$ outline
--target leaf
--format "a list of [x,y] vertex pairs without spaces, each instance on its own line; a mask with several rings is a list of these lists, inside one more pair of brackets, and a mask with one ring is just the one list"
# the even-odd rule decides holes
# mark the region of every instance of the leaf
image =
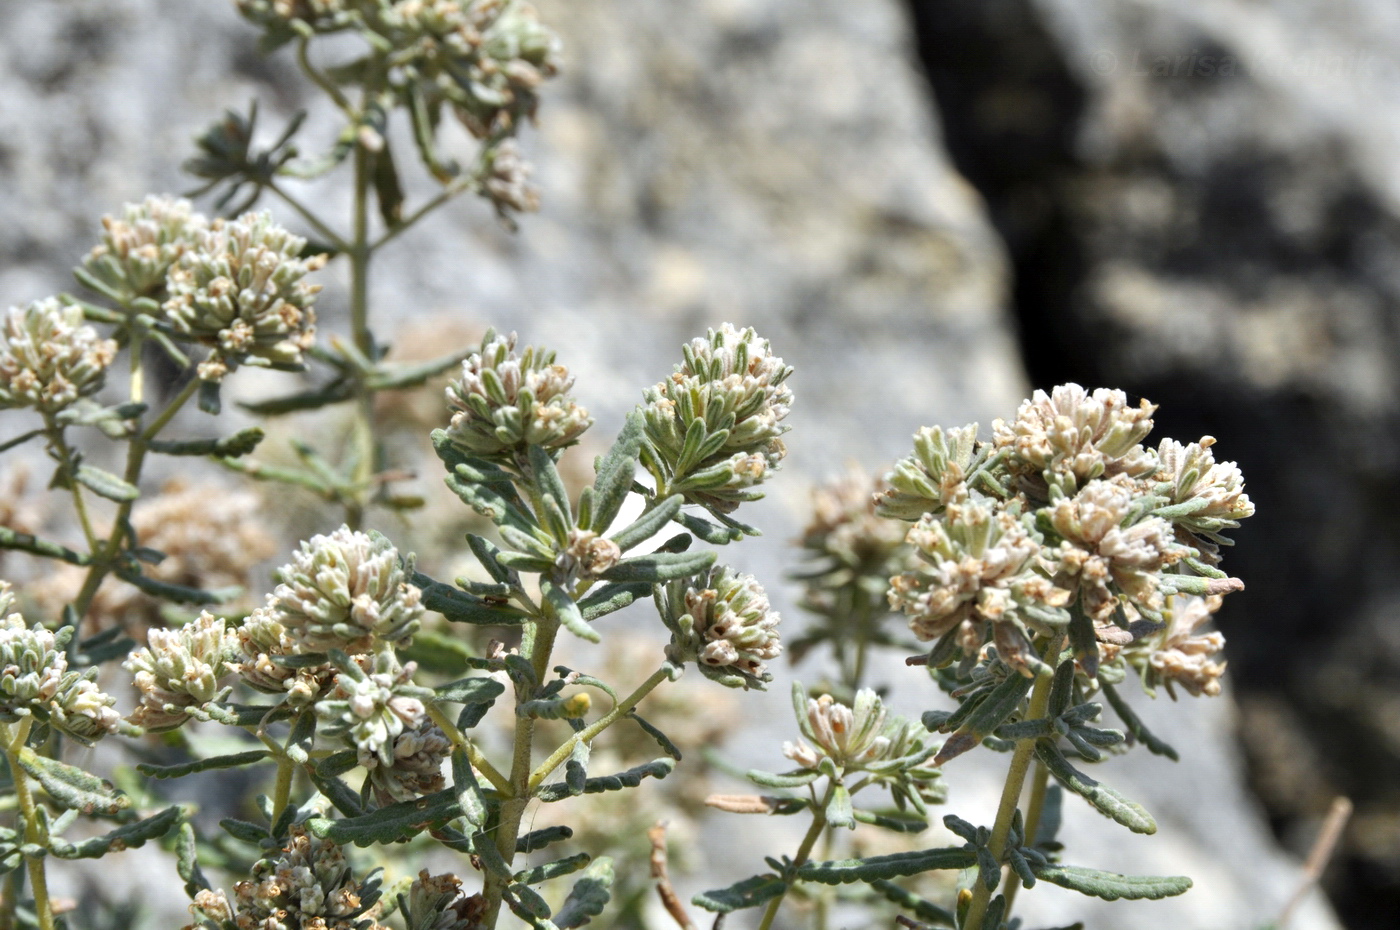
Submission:
[[[1019,709],[1033,682],[1030,678],[1013,672],[997,686],[977,706],[941,748],[934,760],[934,765],[939,766],[973,748],[991,734]],[[945,725],[955,719],[955,714]]]
[[553,502],[562,516],[566,519],[571,512],[571,504],[567,490],[556,466],[553,456],[541,446],[531,444],[527,450],[531,472],[542,495]]
[[956,918],[952,913],[915,894],[900,887],[887,880],[880,879],[869,883],[870,887],[888,900],[914,915],[921,920],[931,922],[951,929],[956,926]]
[[263,761],[270,757],[270,752],[264,748],[240,753],[213,757],[175,765],[165,766],[143,763],[136,766],[138,772],[147,777],[159,779],[181,778],[193,774],[206,771],[238,767]]
[[568,592],[547,578],[541,578],[540,585],[546,609],[557,620],[574,635],[588,642],[595,643],[601,642],[601,635],[585,621],[578,605]]
[[495,473],[465,464],[456,466],[454,472],[445,479],[448,486],[461,500],[478,513],[489,518],[500,527],[508,526],[522,533],[531,534],[536,528],[535,521],[526,515],[510,494],[504,493],[502,488],[491,480]]
[[440,826],[464,814],[455,792],[448,789],[417,799],[391,804],[360,816],[333,821],[322,818],[312,818],[306,825],[318,838],[327,839],[341,845],[352,844],[363,847],[397,842],[409,839],[424,830]]
[[414,572],[411,582],[422,591],[422,605],[427,609],[442,614],[448,621],[475,625],[518,626],[525,622],[525,615],[512,606],[491,604],[480,598],[454,587],[435,580],[419,572]]
[[584,619],[590,622],[598,618],[626,607],[638,600],[651,597],[653,588],[649,583],[632,583],[628,584],[610,584],[602,586],[577,602]]
[[172,456],[201,456],[212,455],[230,458],[237,458],[253,452],[265,436],[264,431],[258,427],[251,427],[224,438],[176,441],[168,440],[153,440],[148,443],[148,448],[153,451]]
[[75,844],[51,837],[49,841],[49,851],[60,859],[100,858],[110,852],[143,846],[147,842],[164,836],[183,818],[183,808],[176,804],[152,816],[118,828],[104,835],[84,840]]
[[1075,608],[1070,611],[1070,621],[1068,627],[1068,637],[1075,654],[1086,675],[1093,679],[1097,676],[1099,661],[1099,653],[1097,639],[1094,634],[1092,621],[1083,609]]
[[788,884],[780,877],[772,873],[750,877],[725,888],[703,892],[694,896],[691,902],[697,906],[716,913],[725,914],[739,910],[757,907],[785,893]]
[[977,863],[976,851],[963,847],[945,847],[926,850],[855,859],[807,862],[796,869],[796,876],[801,880],[835,885],[895,878],[935,870],[958,870],[968,868]]
[[627,715],[633,720],[649,735],[654,739],[666,754],[678,762],[682,760],[681,750],[673,743],[667,735],[634,712]]
[[396,652],[402,662],[415,661],[420,670],[443,675],[460,675],[472,667],[471,660],[475,658],[469,646],[462,640],[431,631],[426,631],[419,629],[407,644],[398,646]]
[[381,218],[389,229],[395,229],[402,223],[404,193],[392,152],[390,141],[381,132],[382,147],[372,154],[372,179]]
[[140,494],[138,487],[109,472],[87,465],[79,465],[76,470],[75,479],[98,495],[114,502],[122,503],[136,500]]
[[601,575],[604,580],[616,582],[643,582],[653,584],[692,576],[707,569],[715,562],[716,553],[708,551],[671,553],[659,552],[623,560]]
[[261,845],[271,840],[271,833],[265,828],[258,824],[231,818],[226,818],[220,821],[220,825],[230,836],[253,845]]
[[217,416],[221,411],[221,382],[203,381],[199,386],[196,396],[196,406],[203,412]]
[[576,872],[587,866],[593,859],[588,853],[581,853],[515,873],[514,881],[527,885],[533,885]]
[[825,808],[825,815],[828,823],[835,827],[842,827],[854,829],[856,821],[849,790],[841,782],[836,782],[832,787],[830,799]]
[[810,784],[820,777],[820,773],[813,771],[805,771],[783,774],[770,773],[755,769],[751,769],[743,774],[748,780],[762,787],[780,789],[801,787]]
[[1142,743],[1152,753],[1166,757],[1174,761],[1179,761],[1179,754],[1172,746],[1154,735],[1145,725],[1126,701],[1117,692],[1113,685],[1106,682],[1101,682],[1102,691],[1110,704],[1128,731],[1130,737]]
[[75,809],[85,814],[98,814],[113,815],[129,807],[132,799],[118,792],[110,783],[77,767],[39,755],[28,747],[22,747],[17,755],[20,767],[39,782],[52,799],[67,808]]
[[498,560],[499,550],[495,545],[485,538],[475,534],[466,534],[468,543],[479,563],[497,583],[507,584],[516,589],[520,586],[520,578],[516,573],[501,565]]
[[488,807],[465,750],[460,747],[455,749],[451,757],[454,789],[465,820],[478,829],[486,824],[489,814]]
[[686,529],[705,542],[714,545],[722,545],[742,540],[745,535],[759,535],[758,531],[734,521],[734,525],[721,525],[692,514],[681,512],[674,518]]
[[567,840],[573,836],[573,831],[570,827],[561,825],[546,828],[521,835],[517,840],[516,849],[517,854],[529,854],[554,843]]
[[503,899],[514,914],[537,930],[557,930],[557,925],[550,921],[550,909],[546,901],[528,886],[517,884],[511,884],[503,891]]
[[470,677],[446,684],[435,689],[436,701],[467,704],[491,704],[504,692],[505,686],[500,682],[487,677]]
[[371,391],[406,389],[421,386],[429,380],[455,367],[476,350],[468,349],[429,361],[418,363],[382,363],[376,366],[373,372],[365,380],[366,387]]
[[[674,770],[675,761],[669,757],[654,760],[616,774],[589,778],[584,782],[582,793],[599,793],[637,787],[645,777],[650,776],[658,779],[664,779]],[[541,788],[536,794],[541,800],[547,802],[562,800],[575,794],[566,783],[555,783]]]
[[628,526],[610,537],[624,552],[655,536],[679,513],[684,502],[684,495],[674,495],[657,504]]
[[181,824],[176,836],[175,849],[177,864],[177,874],[185,882],[184,889],[188,897],[193,898],[200,890],[208,890],[211,886],[199,866],[197,853],[198,849],[196,837],[193,826],[186,822]]
[[610,899],[610,890],[614,880],[613,861],[607,857],[599,857],[592,863],[575,884],[553,919],[559,930],[568,930],[586,925],[593,918],[602,913]]
[[260,416],[278,416],[306,410],[318,409],[327,406],[352,400],[355,396],[353,385],[343,378],[338,378],[324,385],[302,392],[268,400],[248,403],[240,402],[238,406],[250,413]]
[[195,605],[220,604],[229,602],[241,595],[243,589],[236,587],[208,590],[165,582],[143,575],[134,566],[116,570],[118,577],[153,597],[178,603]]
[[873,825],[901,833],[919,833],[928,828],[928,823],[921,819],[877,813],[871,811],[856,809],[854,813],[854,819],[859,822]]
[[18,550],[45,557],[57,559],[74,565],[83,566],[90,564],[90,557],[56,543],[40,539],[30,534],[18,532],[8,527],[0,526],[0,548]]
[[610,450],[597,462],[595,480],[593,485],[591,522],[588,528],[600,534],[606,532],[619,513],[633,485],[644,431],[643,418],[640,410],[634,410],[627,418],[622,429]]
[[1192,879],[1182,876],[1129,876],[1087,868],[1049,864],[1038,866],[1033,864],[1032,869],[1038,878],[1071,890],[1108,901],[1123,900],[1156,900],[1182,894],[1192,887]]
[[1074,768],[1055,745],[1050,740],[1039,740],[1036,745],[1036,755],[1047,768],[1064,787],[1082,796],[1093,806],[1106,816],[1136,833],[1145,834],[1155,834],[1157,827],[1151,815],[1140,805],[1129,800],[1110,787],[1099,782]]

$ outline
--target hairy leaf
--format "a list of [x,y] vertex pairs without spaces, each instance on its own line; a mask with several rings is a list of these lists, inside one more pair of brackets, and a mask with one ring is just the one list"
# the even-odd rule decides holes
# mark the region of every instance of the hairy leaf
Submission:
[[118,828],[106,834],[81,841],[75,844],[51,837],[48,850],[57,857],[64,859],[100,858],[109,852],[140,847],[149,841],[163,837],[182,819],[183,809],[176,804],[152,816]]
[[725,914],[762,905],[786,892],[787,884],[781,877],[773,874],[765,874],[750,877],[725,888],[703,892],[694,896],[691,901],[697,906],[716,913]]
[[610,898],[610,890],[614,880],[614,869],[612,860],[607,857],[600,857],[592,863],[575,884],[553,919],[557,927],[563,930],[585,926],[590,920],[603,912]]
[[623,560],[602,575],[603,580],[615,582],[643,582],[652,584],[692,576],[709,568],[715,560],[715,553],[708,551],[672,553],[659,552]]
[[1061,784],[1066,788],[1080,795],[1102,813],[1136,833],[1153,834],[1157,828],[1152,816],[1140,805],[1127,799],[1113,789],[1076,770],[1050,740],[1039,740],[1036,745],[1036,755]]
[[1182,876],[1129,876],[1087,868],[1049,864],[1041,866],[1032,864],[1032,868],[1038,878],[1089,896],[1097,897],[1107,901],[1148,899],[1155,900],[1182,894],[1192,887],[1192,879]]
[[946,847],[865,858],[827,861],[810,861],[796,868],[796,876],[802,880],[835,885],[895,878],[935,870],[955,870],[968,868],[977,863],[976,852],[964,847]]
[[52,799],[66,808],[75,809],[85,814],[100,814],[113,815],[130,806],[132,801],[128,796],[118,793],[110,783],[77,767],[39,755],[28,747],[22,747],[17,755],[20,767],[39,782]]
[[266,760],[270,757],[270,751],[263,749],[234,754],[217,756],[176,765],[164,766],[143,763],[136,766],[138,772],[147,777],[162,779],[180,778],[197,773],[212,770],[232,768],[247,765]]

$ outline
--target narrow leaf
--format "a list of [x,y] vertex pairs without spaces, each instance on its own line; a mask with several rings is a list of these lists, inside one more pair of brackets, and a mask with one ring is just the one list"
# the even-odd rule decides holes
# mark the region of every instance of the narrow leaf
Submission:
[[515,608],[504,604],[490,604],[484,600],[452,586],[439,582],[424,574],[415,571],[411,582],[422,590],[422,603],[425,608],[441,614],[449,621],[479,625],[498,626],[519,626],[525,622],[525,615]]
[[601,635],[585,621],[578,605],[567,591],[555,584],[547,578],[542,578],[540,582],[541,590],[547,610],[567,629],[574,635],[588,642],[596,643],[601,642]]
[[[675,761],[669,757],[655,760],[612,775],[589,778],[584,782],[583,793],[599,793],[637,787],[646,776],[663,779],[674,770]],[[544,802],[558,801],[573,795],[567,784],[554,783],[541,788],[537,795]]]
[[895,878],[935,870],[958,870],[968,868],[976,864],[976,852],[964,847],[947,847],[919,851],[886,855],[860,859],[808,862],[797,868],[796,875],[801,880],[835,885]]
[[213,455],[230,458],[237,458],[250,453],[258,446],[266,434],[260,427],[251,427],[224,438],[196,440],[152,440],[147,446],[153,451],[172,456],[200,456]]
[[1129,876],[1086,868],[1048,864],[1041,866],[1031,866],[1038,878],[1071,890],[1108,901],[1149,899],[1155,900],[1182,894],[1192,887],[1192,879],[1182,876]]
[[592,857],[586,853],[581,853],[515,873],[515,881],[527,885],[533,885],[576,872],[584,868],[592,861]]
[[908,911],[921,920],[943,927],[952,928],[956,926],[956,918],[952,913],[913,893],[902,888],[887,880],[880,879],[869,883],[871,888],[891,902]]
[[626,607],[638,600],[650,597],[654,588],[648,583],[632,583],[630,584],[610,584],[602,586],[578,601],[578,605],[584,619],[590,622],[598,618]]
[[438,701],[467,704],[491,704],[506,688],[501,682],[485,677],[473,677],[459,680],[439,687],[435,689]]
[[22,747],[18,754],[18,762],[23,770],[38,781],[53,800],[67,808],[75,809],[85,814],[100,814],[113,815],[130,806],[131,798],[118,792],[110,783],[77,767],[39,755],[28,747]]
[[530,832],[519,837],[516,844],[516,850],[518,854],[532,853],[554,843],[567,840],[573,836],[573,831],[570,827],[560,825]]
[[1174,761],[1179,761],[1179,754],[1173,747],[1153,734],[1146,726],[1127,702],[1117,692],[1113,685],[1102,681],[1102,690],[1108,701],[1128,731],[1131,738],[1140,742],[1154,754],[1164,756]]
[[176,765],[164,766],[143,763],[136,766],[138,772],[147,777],[161,779],[181,778],[193,774],[206,771],[231,768],[247,765],[266,760],[271,755],[268,750],[259,749],[235,754],[217,756]]
[[440,826],[464,814],[455,791],[443,790],[419,799],[395,803],[356,817],[333,821],[322,818],[314,818],[308,822],[308,828],[319,837],[343,845],[353,844],[362,847],[405,840],[424,830]]
[[104,835],[84,840],[75,844],[55,838],[49,840],[49,849],[56,857],[64,859],[101,858],[110,852],[143,846],[146,842],[163,837],[182,819],[183,809],[176,804],[152,816],[118,828]]
[[110,472],[87,465],[78,465],[75,476],[77,481],[100,496],[118,503],[133,501],[141,494],[137,487]]
[[593,489],[592,521],[589,528],[598,533],[605,533],[616,518],[632,488],[644,431],[643,418],[640,411],[634,410],[628,417],[617,439],[607,454],[598,461]]
[[1105,815],[1136,833],[1153,835],[1157,828],[1152,816],[1140,805],[1125,798],[1115,790],[1076,770],[1050,740],[1041,740],[1036,745],[1036,755],[1047,768],[1064,787],[1082,796],[1093,806]]
[[721,914],[760,906],[786,892],[787,885],[781,877],[771,874],[765,874],[750,877],[725,888],[703,892],[694,896],[692,901],[696,906]]
[[610,890],[614,880],[614,869],[612,860],[607,857],[600,857],[592,863],[575,884],[553,919],[557,927],[563,930],[585,926],[590,920],[603,912],[610,898]]
[[693,576],[709,568],[715,560],[715,553],[710,551],[671,553],[659,552],[623,560],[602,575],[603,580],[617,582],[636,582],[655,583]]
[[655,536],[679,513],[684,502],[684,495],[673,495],[652,508],[627,527],[614,534],[611,538],[624,552]]

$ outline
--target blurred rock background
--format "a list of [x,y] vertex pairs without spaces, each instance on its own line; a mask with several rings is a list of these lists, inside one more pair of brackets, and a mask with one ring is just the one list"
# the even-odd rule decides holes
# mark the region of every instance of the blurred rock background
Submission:
[[[566,73],[547,87],[540,128],[525,137],[545,206],[512,236],[478,203],[460,202],[384,251],[373,293],[380,331],[450,313],[454,338],[490,323],[559,349],[605,434],[696,332],[725,320],[756,325],[798,369],[788,468],[752,518],[768,535],[733,556],[777,593],[810,485],[854,459],[875,470],[904,452],[915,427],[1008,416],[1028,388],[1070,380],[1123,387],[1160,403],[1159,432],[1186,440],[1209,432],[1243,468],[1258,508],[1228,566],[1250,585],[1224,614],[1237,704],[1189,700],[1141,712],[1188,756],[1181,766],[1132,757],[1113,781],[1156,813],[1162,831],[1145,841],[1072,807],[1069,839],[1084,864],[1194,875],[1198,888],[1175,901],[1101,906],[1041,888],[1025,899],[1033,921],[1087,917],[1093,927],[1255,927],[1278,910],[1298,879],[1284,848],[1304,851],[1330,798],[1346,793],[1359,810],[1328,884],[1347,927],[1395,927],[1400,908],[1400,517],[1389,487],[1400,450],[1397,362],[1400,235],[1400,9],[1385,0],[1200,0],[1188,7],[1165,0],[706,0],[542,0],[540,13],[564,38]],[[261,100],[267,136],[312,99],[288,57],[262,58],[230,3],[165,0],[35,0],[0,3],[0,302],[24,302],[68,287],[68,269],[94,242],[97,217],[147,193],[191,188],[178,171],[193,136],[226,108]],[[950,775],[958,812],[991,818],[1002,760]],[[743,763],[772,765],[790,712],[783,683],[756,704],[771,736],[735,748]],[[347,189],[333,182],[304,191],[331,215],[344,215]],[[684,895],[749,871],[746,862],[684,882]],[[308,147],[329,142],[335,126],[321,111],[302,133]],[[333,286],[320,303],[327,330],[339,326],[344,293]],[[1293,926],[1336,926],[1316,900]],[[758,833],[775,854],[792,846],[765,823]]]

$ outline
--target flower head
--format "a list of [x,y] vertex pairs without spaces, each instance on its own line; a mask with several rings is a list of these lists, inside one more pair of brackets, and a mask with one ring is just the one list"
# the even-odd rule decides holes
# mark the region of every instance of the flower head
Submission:
[[1167,483],[1171,522],[1187,534],[1187,542],[1199,551],[1205,560],[1214,563],[1219,561],[1219,546],[1228,542],[1221,534],[1225,530],[1239,527],[1239,521],[1254,515],[1255,507],[1244,490],[1243,476],[1234,462],[1217,463],[1211,451],[1216,439],[1208,436],[1195,443],[1183,444],[1164,438],[1157,451],[1159,469],[1153,479]]
[[422,615],[421,591],[410,583],[397,549],[382,534],[353,531],[344,526],[329,535],[312,536],[275,575],[280,582],[262,610],[285,628],[286,633],[311,652],[336,648],[352,654],[366,651],[375,638],[395,643],[409,638],[417,629]]
[[662,616],[673,636],[666,655],[675,663],[697,661],[702,673],[732,687],[759,686],[770,678],[764,662],[777,657],[783,651],[777,628],[781,618],[771,607],[764,591],[753,576],[736,572],[725,566],[717,566],[699,577],[671,582],[664,594]]
[[177,728],[207,704],[220,700],[228,692],[218,684],[231,670],[228,663],[236,647],[235,636],[228,630],[225,620],[205,611],[194,621],[175,629],[152,629],[148,631],[148,646],[133,651],[123,666],[134,674],[134,684],[142,699],[130,719],[151,732]]
[[1124,475],[1114,479],[1089,481],[1074,497],[1061,499],[1049,508],[1050,521],[1063,541],[1054,555],[1056,563],[1056,583],[1069,590],[1077,590],[1082,609],[1095,621],[1108,621],[1123,603],[1153,616],[1162,606],[1160,571],[1184,557],[1185,551],[1175,540],[1170,523],[1156,516],[1142,516],[1134,507],[1139,488]]
[[[878,694],[869,688],[857,691],[854,707],[849,707],[836,701],[827,693],[815,699],[807,699],[805,708],[799,707],[798,722],[803,735],[814,744],[815,748],[801,741],[784,744],[783,753],[803,768],[816,769],[822,757],[830,758],[838,767],[847,770],[860,770],[865,764],[882,760],[891,745],[884,733],[887,713]],[[800,705],[804,692],[797,698],[795,689],[795,702]]]
[[421,871],[410,887],[405,908],[406,930],[475,930],[485,915],[486,906],[483,894],[465,894],[460,879],[450,874],[432,876],[426,869]]
[[198,367],[202,380],[216,382],[241,363],[296,370],[303,364],[303,353],[313,345],[315,334],[314,300],[321,287],[303,279],[325,265],[325,256],[301,257],[307,242],[274,223],[269,212],[248,213],[232,221],[216,220],[196,236],[195,241],[169,273],[169,298],[163,306],[174,329],[211,348],[209,358]]
[[402,731],[393,741],[390,752],[392,764],[384,765],[379,754],[357,745],[359,760],[369,771],[370,782],[380,803],[385,804],[417,798],[442,789],[446,785],[441,766],[452,752],[452,744],[442,730],[430,721],[424,721],[414,728]]
[[454,411],[447,432],[452,444],[468,455],[514,465],[529,445],[538,445],[552,452],[574,445],[593,420],[571,395],[574,379],[566,367],[555,363],[554,352],[527,346],[521,353],[516,351],[517,335],[499,336],[489,330],[478,351],[463,362],[462,377],[447,388],[448,406]]
[[885,486],[876,494],[876,510],[882,516],[913,521],[929,511],[939,511],[948,505],[965,499],[969,492],[967,482],[989,447],[977,441],[978,424],[945,430],[940,427],[922,428],[914,435],[914,453],[899,461],[885,479]]
[[318,839],[299,826],[292,826],[287,846],[275,854],[260,860],[253,867],[251,879],[235,884],[234,921],[239,930],[377,930],[380,926],[374,919],[380,894],[377,873],[364,882],[356,880],[343,852],[331,841]]
[[[645,391],[643,412],[647,437],[658,465],[669,471],[668,490],[685,493],[688,499],[721,513],[733,512],[741,502],[762,496],[752,489],[767,479],[779,466],[787,451],[780,438],[789,428],[783,424],[794,398],[786,382],[793,371],[753,329],[740,330],[726,324],[683,347],[684,361],[668,379]],[[698,446],[686,442],[694,429],[703,437]]]
[[[316,712],[321,721],[321,732],[326,738],[340,741],[357,751],[361,765],[394,767],[400,735],[424,726],[427,716],[424,700],[432,697],[431,690],[414,686],[411,679],[416,667],[413,662],[400,666],[392,651],[385,648],[372,657],[364,656],[343,665],[331,691],[316,703]],[[411,755],[423,747],[417,744],[405,745]]]
[[1146,686],[1164,685],[1174,698],[1177,684],[1194,696],[1218,696],[1221,692],[1221,682],[1227,663],[1217,660],[1225,645],[1224,635],[1217,631],[1199,633],[1199,628],[1209,622],[1222,603],[1221,596],[1200,597],[1177,595],[1170,599],[1164,614],[1167,619],[1166,627],[1158,633],[1135,642],[1125,650],[1128,662],[1139,668]]
[[1073,383],[1057,386],[1048,394],[1036,390],[1031,399],[1022,403],[1015,420],[1009,423],[998,419],[994,424],[995,446],[1010,453],[1009,464],[1012,470],[1030,479],[1053,483],[1069,482],[1066,494],[1092,479],[1119,474],[1139,476],[1150,472],[1154,461],[1139,444],[1153,428],[1152,414],[1157,407],[1144,400],[1136,407],[1131,406],[1122,390],[1097,389],[1092,393]]
[[119,217],[107,215],[102,218],[103,232],[101,243],[92,249],[82,263],[81,272],[127,302],[139,297],[158,298],[164,296],[168,272],[184,253],[207,228],[207,219],[193,211],[189,200],[164,196],[150,196],[138,204],[125,204]]
[[227,667],[254,689],[267,693],[283,695],[294,705],[302,706],[314,700],[329,687],[336,674],[334,666],[328,663],[309,666],[292,667],[275,660],[303,654],[302,644],[288,633],[287,629],[267,607],[253,612],[236,631],[237,647]]
[[0,317],[0,408],[32,408],[45,413],[54,413],[99,390],[103,383],[105,371],[116,356],[116,341],[101,338],[91,326],[85,325],[82,310],[75,306],[65,305],[56,298],[47,298],[21,307],[12,307]]
[[0,582],[0,720],[13,721],[33,714],[83,742],[89,743],[117,728],[121,716],[112,707],[116,700],[102,692],[95,683],[96,669],[69,671],[65,647],[74,632],[70,626],[56,633],[38,624],[30,626],[19,612],[11,612],[13,597],[8,583]]
[[1053,585],[1039,566],[1043,546],[1020,519],[993,499],[975,497],[947,507],[941,514],[927,513],[908,532],[908,539],[927,566],[891,578],[889,596],[891,606],[909,616],[911,629],[922,640],[934,640],[961,630],[964,650],[973,653],[985,640],[983,625],[992,624],[992,633],[1001,649],[1030,662],[1020,631],[1028,625],[1037,629],[1064,623],[1059,610],[1068,600],[1068,592]]

